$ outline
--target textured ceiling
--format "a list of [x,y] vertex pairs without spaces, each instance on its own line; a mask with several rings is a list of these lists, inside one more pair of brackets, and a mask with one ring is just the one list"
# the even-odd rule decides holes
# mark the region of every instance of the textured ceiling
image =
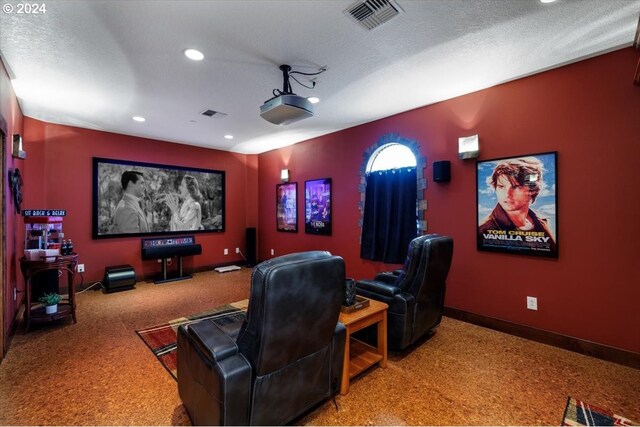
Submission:
[[[10,73],[24,115],[45,121],[243,153],[259,153],[450,98],[626,46],[633,42],[640,9],[640,0],[560,0],[546,5],[536,0],[397,0],[405,12],[371,31],[364,30],[342,13],[353,1],[203,1],[102,1],[46,0],[46,13],[17,14],[18,1],[2,0],[15,7],[11,13],[0,13],[0,54]],[[283,82],[279,64],[288,64],[298,71],[313,72],[326,65],[327,71],[316,78],[317,85],[312,91],[292,82],[293,89],[299,96],[317,95],[322,101],[315,105],[315,116],[287,126],[275,126],[259,117],[259,108]],[[205,54],[205,60],[193,63],[182,54],[186,48],[197,48]],[[208,108],[228,114],[225,118],[208,118],[198,114]],[[144,124],[132,121],[132,115],[146,116]],[[224,134],[234,134],[234,140],[223,139]]]

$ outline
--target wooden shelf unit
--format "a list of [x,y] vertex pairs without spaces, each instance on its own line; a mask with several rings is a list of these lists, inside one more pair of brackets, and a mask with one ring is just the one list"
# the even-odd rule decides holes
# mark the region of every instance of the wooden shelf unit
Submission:
[[378,352],[378,349],[352,337],[350,339],[350,350],[349,373],[349,377],[350,379],[356,376],[365,370],[379,362],[383,359],[383,355]]
[[[20,261],[21,270],[25,281],[26,294],[25,299],[25,310],[24,314],[25,322],[25,333],[28,332],[31,323],[38,323],[54,321],[69,316],[75,324],[76,322],[76,307],[74,283],[75,270],[77,265],[78,254],[74,253],[69,255],[61,255],[50,257],[46,257],[40,260],[32,261],[22,257]],[[58,303],[58,312],[46,315],[44,306],[40,304],[32,302],[32,279],[40,273],[52,270],[58,270],[60,275],[67,273],[68,295]]]
[[[376,364],[383,368],[387,367],[387,304],[374,300],[370,300],[370,306],[351,313],[341,313],[338,320],[346,326],[346,338],[345,351],[343,363],[343,372],[340,393],[344,395],[349,392],[349,385],[350,379]],[[351,337],[352,334],[374,324],[377,324],[377,348],[356,339]]]

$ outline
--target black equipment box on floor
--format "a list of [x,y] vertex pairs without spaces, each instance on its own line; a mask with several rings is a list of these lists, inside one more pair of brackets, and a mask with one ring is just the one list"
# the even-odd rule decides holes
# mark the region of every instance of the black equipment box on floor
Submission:
[[131,265],[121,265],[117,266],[105,267],[105,274],[103,283],[105,292],[108,293],[126,290],[133,289],[136,281],[135,275],[135,271]]

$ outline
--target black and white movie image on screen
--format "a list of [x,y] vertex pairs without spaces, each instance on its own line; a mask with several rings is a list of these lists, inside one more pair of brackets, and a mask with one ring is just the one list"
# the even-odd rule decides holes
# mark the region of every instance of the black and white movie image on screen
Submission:
[[477,250],[514,253],[550,257],[558,257],[557,222],[557,152],[543,153],[480,161],[477,162]]
[[224,203],[225,173],[221,171],[108,159],[93,158],[93,238],[179,233],[183,231],[196,232],[222,232],[225,226]]

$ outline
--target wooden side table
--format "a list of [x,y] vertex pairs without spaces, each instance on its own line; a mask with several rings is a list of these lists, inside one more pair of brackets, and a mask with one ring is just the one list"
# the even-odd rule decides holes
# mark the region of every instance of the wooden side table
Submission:
[[[369,306],[360,310],[350,313],[340,313],[339,321],[345,325],[346,329],[346,338],[345,351],[343,363],[343,372],[340,392],[343,396],[349,392],[350,379],[359,374],[366,369],[378,363],[380,367],[386,368],[387,364],[387,304],[371,299]],[[373,324],[377,324],[377,348],[369,345],[352,337],[351,334],[356,332]]]
[[[75,290],[73,282],[77,262],[78,254],[67,255],[44,258],[36,261],[30,261],[23,257],[20,260],[20,264],[25,283],[26,298],[25,303],[25,334],[28,330],[31,322],[48,322],[60,319],[68,316],[72,317],[73,323],[77,323],[76,318],[76,311]],[[57,312],[52,314],[46,314],[44,307],[40,306],[32,308],[32,278],[38,274],[48,270],[57,270],[67,273],[68,283],[68,297],[60,301]]]

